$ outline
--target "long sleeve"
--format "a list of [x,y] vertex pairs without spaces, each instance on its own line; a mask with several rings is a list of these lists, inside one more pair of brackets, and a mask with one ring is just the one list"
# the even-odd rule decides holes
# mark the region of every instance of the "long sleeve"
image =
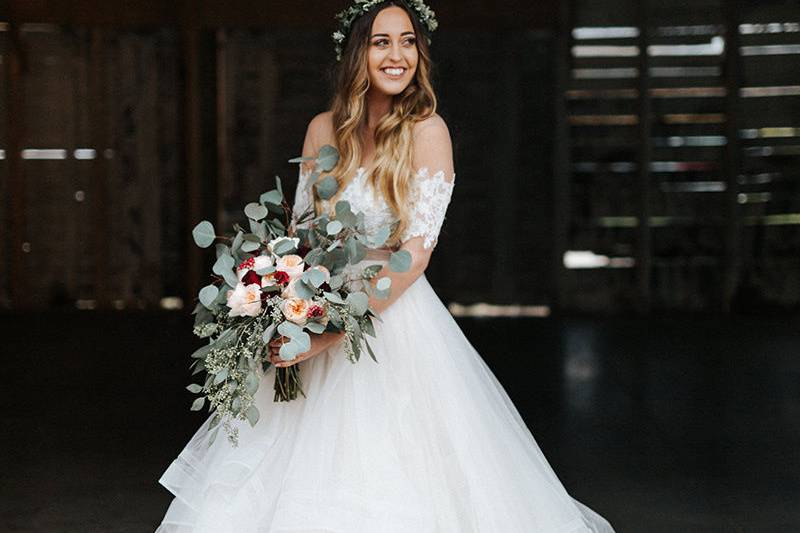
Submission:
[[417,172],[409,194],[410,216],[407,226],[400,239],[401,244],[415,237],[424,237],[423,246],[428,249],[436,245],[438,238],[452,194],[454,186],[455,173],[446,177],[444,171],[440,170],[432,174],[427,167],[423,167]]

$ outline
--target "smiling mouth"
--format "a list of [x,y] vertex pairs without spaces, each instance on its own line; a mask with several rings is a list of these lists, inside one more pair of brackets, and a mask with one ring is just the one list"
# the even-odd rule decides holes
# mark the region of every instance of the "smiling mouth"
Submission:
[[407,70],[406,68],[402,67],[387,67],[380,70],[385,73],[388,77],[393,78],[399,78],[403,76]]

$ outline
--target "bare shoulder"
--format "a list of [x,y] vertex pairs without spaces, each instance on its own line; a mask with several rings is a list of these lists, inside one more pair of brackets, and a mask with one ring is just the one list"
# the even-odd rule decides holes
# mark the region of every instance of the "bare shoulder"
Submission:
[[335,144],[335,134],[333,124],[333,116],[332,111],[326,111],[316,115],[308,124],[304,146],[304,156],[315,156],[321,147],[327,144]]
[[443,171],[449,182],[454,177],[452,143],[448,127],[444,119],[439,114],[435,114],[414,125],[414,164],[417,169],[427,168],[432,171]]
[[419,122],[415,123],[413,131],[415,138],[425,137],[444,138],[442,137],[450,138],[449,130],[445,121],[438,113],[434,113],[433,115]]

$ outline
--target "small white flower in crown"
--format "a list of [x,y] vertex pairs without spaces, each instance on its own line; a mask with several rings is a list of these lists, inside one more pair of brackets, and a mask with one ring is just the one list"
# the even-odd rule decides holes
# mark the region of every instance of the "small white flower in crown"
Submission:
[[[341,60],[345,40],[352,24],[356,19],[384,0],[355,0],[353,5],[338,13],[334,18],[340,22],[339,29],[332,34],[337,61]],[[405,4],[417,13],[420,20],[431,34],[434,31],[438,28],[438,22],[435,17],[435,12],[426,5],[423,0],[405,0]],[[429,45],[431,38],[427,38]]]

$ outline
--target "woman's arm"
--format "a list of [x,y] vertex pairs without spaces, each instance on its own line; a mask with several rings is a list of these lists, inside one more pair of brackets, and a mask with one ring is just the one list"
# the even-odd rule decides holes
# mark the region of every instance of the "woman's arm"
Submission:
[[397,273],[384,266],[372,282],[374,286],[381,277],[389,277],[392,281],[389,299],[382,299],[371,297],[369,304],[378,314],[393,304],[425,271],[436,244],[438,234],[449,200],[449,192],[440,190],[447,187],[451,189],[454,181],[454,168],[451,138],[445,121],[437,114],[417,124],[414,134],[414,166],[417,170],[427,168],[429,176],[423,179],[432,179],[439,172],[443,173],[445,185],[440,185],[439,190],[426,188],[425,193],[440,194],[438,198],[422,196],[415,199],[418,204],[410,206],[411,215],[416,220],[410,220],[407,228],[402,237],[400,249],[408,251],[411,255],[411,267],[407,272]]

